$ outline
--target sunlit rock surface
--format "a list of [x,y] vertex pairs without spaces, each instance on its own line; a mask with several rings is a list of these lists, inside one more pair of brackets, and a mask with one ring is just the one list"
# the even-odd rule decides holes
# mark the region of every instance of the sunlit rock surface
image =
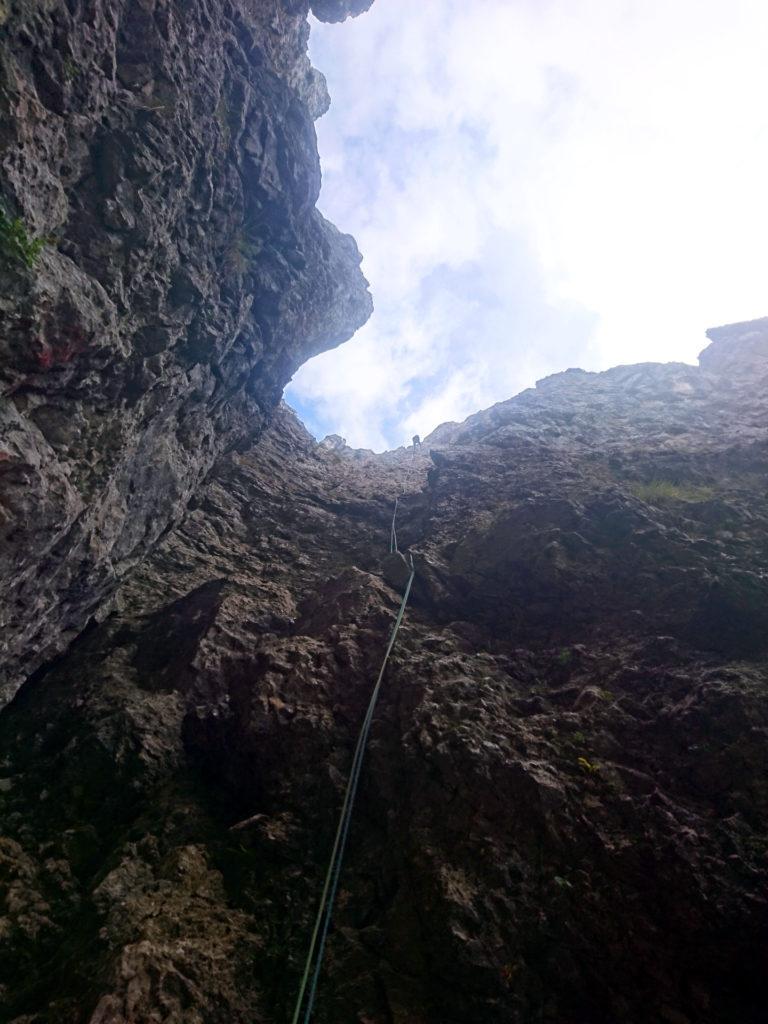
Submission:
[[30,1022],[288,1021],[355,741],[400,597],[386,566],[395,497],[399,546],[415,558],[417,581],[375,720],[317,1006],[317,1022],[629,1024],[757,1024],[764,1016],[768,862],[768,573],[768,321],[714,331],[700,367],[648,364],[593,374],[570,370],[459,425],[444,425],[416,452],[406,448],[380,456],[314,441],[285,406],[253,446],[220,456],[185,517],[123,582],[114,611],[26,684],[0,718],[3,877],[7,888],[0,971],[6,1020]]

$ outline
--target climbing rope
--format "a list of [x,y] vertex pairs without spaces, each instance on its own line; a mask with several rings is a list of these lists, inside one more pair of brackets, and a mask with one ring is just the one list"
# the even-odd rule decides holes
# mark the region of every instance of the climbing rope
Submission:
[[[412,556],[410,562],[410,573],[397,616],[391,632],[386,650],[358,738],[327,872],[292,1020],[292,1024],[298,1023],[306,996],[306,1006],[302,1024],[309,1024],[314,1005],[327,937],[331,920],[362,764],[373,717],[387,664],[403,619],[415,572]],[[391,533],[391,551],[397,551],[395,527],[397,504],[396,500]]]
[[390,544],[390,553],[394,553],[398,552],[396,529],[396,521],[399,498],[395,498],[395,503],[391,527]]

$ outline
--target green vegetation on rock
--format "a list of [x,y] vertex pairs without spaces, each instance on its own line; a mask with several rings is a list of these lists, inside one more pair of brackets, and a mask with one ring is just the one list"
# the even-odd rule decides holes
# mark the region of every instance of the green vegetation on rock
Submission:
[[651,504],[660,504],[678,501],[687,502],[705,501],[714,497],[714,489],[710,487],[678,483],[672,480],[656,479],[646,483],[634,483],[629,486],[630,492],[642,500]]
[[33,269],[42,250],[47,243],[47,238],[30,238],[26,228],[21,218],[10,218],[4,208],[0,204],[0,261],[11,264],[22,263],[29,269]]

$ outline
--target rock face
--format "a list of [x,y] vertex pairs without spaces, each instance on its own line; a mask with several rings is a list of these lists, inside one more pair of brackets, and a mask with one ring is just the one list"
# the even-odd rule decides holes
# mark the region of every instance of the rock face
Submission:
[[[258,435],[290,376],[310,355],[348,339],[372,309],[355,242],[326,222],[314,207],[321,181],[313,121],[329,104],[325,82],[306,57],[308,3],[297,0],[8,0],[0,5],[2,60],[0,76],[0,393],[0,584],[5,602],[0,617],[0,693],[7,692],[78,634],[90,616],[104,615],[108,599],[127,572],[176,524],[219,454]],[[365,4],[317,4],[317,14],[338,20]]]
[[[312,120],[328,106],[326,84],[306,59],[308,0],[0,0],[0,349],[0,552],[2,683],[12,699],[0,716],[0,1019],[17,1024],[224,1024],[289,1021],[357,733],[400,600],[404,561],[389,553],[395,499],[398,547],[413,556],[417,577],[374,722],[316,1011],[317,1024],[711,1024],[763,1022],[768,922],[768,320],[716,329],[698,367],[649,364],[594,374],[571,370],[460,424],[443,424],[420,449],[377,454],[349,449],[337,435],[317,445],[278,397],[302,360],[347,338],[371,311],[356,246],[315,211],[320,175]],[[313,0],[314,15],[338,22],[371,6],[368,0]]]
[[311,6],[313,14],[321,20],[329,22],[336,22],[345,20],[348,16],[356,16],[370,9],[374,0],[314,0]]
[[763,1021],[768,909],[768,667],[768,490],[768,320],[715,331],[699,366],[646,364],[597,374],[568,371],[459,425],[444,425],[418,449],[376,455],[314,442],[284,406],[253,446],[221,455],[183,520],[124,581],[113,611],[29,680],[0,718],[2,817],[7,826],[0,853],[6,896],[2,933],[3,1020],[21,1022],[289,1021],[358,728],[400,599],[400,580],[387,553],[395,497],[399,546],[414,556],[417,580],[376,715],[315,1016],[318,1022],[373,1024],[530,1024],[714,1024]]

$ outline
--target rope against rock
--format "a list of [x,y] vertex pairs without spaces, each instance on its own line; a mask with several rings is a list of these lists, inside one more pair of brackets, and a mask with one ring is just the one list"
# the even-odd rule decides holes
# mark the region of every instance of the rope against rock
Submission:
[[390,553],[397,553],[398,551],[396,528],[396,521],[399,498],[396,498],[393,514],[390,538]]
[[[403,619],[415,573],[412,555],[410,561],[410,574],[397,615],[357,742],[332,851],[295,1008],[291,1024],[298,1024],[310,977],[312,975],[302,1024],[309,1024],[314,1005],[324,952],[341,871],[343,857],[350,825],[362,764],[374,713],[387,664]],[[391,534],[391,551],[397,551],[395,520],[397,513],[397,503],[396,499]]]

